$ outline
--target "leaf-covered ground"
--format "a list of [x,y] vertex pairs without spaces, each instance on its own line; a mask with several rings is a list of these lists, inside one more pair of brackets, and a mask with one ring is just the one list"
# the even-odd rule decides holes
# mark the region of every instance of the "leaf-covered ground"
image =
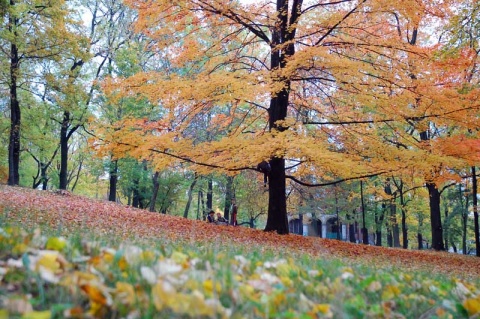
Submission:
[[101,319],[214,318],[231,319],[408,318],[478,318],[480,314],[480,283],[478,258],[444,253],[380,248],[295,235],[283,236],[242,227],[220,226],[142,211],[103,201],[90,200],[64,192],[45,192],[0,186],[0,319],[59,319],[70,318]]
[[285,251],[305,253],[318,258],[338,257],[347,261],[351,259],[356,262],[405,270],[420,270],[462,278],[479,280],[480,274],[480,258],[451,253],[396,249],[356,244],[341,241],[294,235],[282,235],[241,227],[209,225],[205,222],[148,212],[105,201],[98,201],[66,193],[33,190],[15,187],[0,186],[0,211],[8,210],[8,219],[21,222],[25,227],[34,227],[39,224],[47,225],[54,229],[61,229],[68,233],[85,227],[99,234],[120,236],[126,238],[144,239],[167,238],[178,241],[199,242],[217,242],[222,245],[231,245],[263,247],[278,251],[279,256]]

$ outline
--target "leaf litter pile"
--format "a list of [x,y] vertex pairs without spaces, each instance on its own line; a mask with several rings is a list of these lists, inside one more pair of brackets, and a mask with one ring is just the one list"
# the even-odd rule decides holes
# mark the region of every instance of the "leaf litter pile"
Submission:
[[396,249],[348,243],[341,241],[294,235],[279,235],[243,227],[221,226],[141,210],[105,201],[99,201],[69,194],[0,186],[0,305],[0,318],[271,318],[480,318],[480,258],[450,253]]

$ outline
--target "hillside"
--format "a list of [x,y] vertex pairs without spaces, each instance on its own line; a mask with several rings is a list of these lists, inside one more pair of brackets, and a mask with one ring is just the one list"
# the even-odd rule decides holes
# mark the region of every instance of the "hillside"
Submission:
[[180,241],[217,241],[223,245],[255,245],[282,252],[286,250],[292,253],[306,253],[315,258],[327,258],[334,256],[346,260],[353,259],[356,263],[363,262],[369,265],[426,271],[466,278],[480,278],[480,258],[449,253],[429,251],[419,251],[387,248],[348,243],[334,240],[294,235],[279,235],[242,227],[222,226],[210,225],[205,222],[148,212],[105,201],[94,200],[66,193],[60,193],[5,186],[1,185],[0,190],[0,209],[3,213],[0,222],[7,211],[8,220],[20,221],[26,227],[34,227],[39,224],[48,225],[55,229],[60,229],[69,232],[86,227],[90,230],[122,237],[149,240],[166,237]]

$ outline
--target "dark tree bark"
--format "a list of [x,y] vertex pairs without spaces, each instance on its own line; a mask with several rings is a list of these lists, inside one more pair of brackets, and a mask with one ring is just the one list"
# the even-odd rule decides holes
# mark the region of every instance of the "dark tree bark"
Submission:
[[225,202],[224,209],[224,217],[226,220],[230,220],[230,208],[232,204],[232,198],[234,198],[233,182],[234,178],[233,176],[227,176],[226,187],[225,197],[224,204]]
[[[467,234],[468,214],[469,198],[467,195],[465,198],[464,208],[462,211],[462,246],[463,254],[468,254],[467,239]],[[461,202],[463,202],[463,197],[464,199],[463,193],[461,188],[460,187],[459,194]]]
[[209,211],[213,209],[213,181],[211,177],[209,177],[207,183],[207,193],[206,198],[207,210],[209,210]]
[[139,181],[136,177],[134,181],[133,180],[132,198],[132,207],[139,208],[140,208],[140,196],[139,185]]
[[417,233],[418,249],[421,250],[423,249],[423,237],[421,233]]
[[376,237],[375,245],[378,246],[382,246],[382,226],[385,214],[386,206],[385,204],[382,204],[381,211],[380,213],[376,212],[375,215],[376,233],[375,231]]
[[[10,47],[10,86],[9,90],[10,96],[10,128],[8,161],[9,165],[8,185],[14,186],[15,185],[19,185],[20,181],[19,173],[20,153],[20,136],[21,114],[17,91],[18,85],[17,81],[18,81],[17,77],[19,70],[20,59],[17,45],[13,42]],[[15,29],[18,24],[18,20],[11,15],[9,15],[9,31],[14,33],[16,35]],[[14,6],[16,1],[10,0],[10,6]]]
[[157,170],[152,177],[152,181],[153,187],[152,194],[150,202],[149,210],[150,212],[154,212],[155,210],[155,204],[157,199],[159,188],[159,184],[158,180],[159,176],[159,172]]
[[183,216],[184,218],[188,218],[188,215],[192,200],[193,196],[193,190],[197,182],[198,178],[197,174],[195,174],[194,178],[191,184],[190,185],[188,192],[188,198],[184,212]]
[[360,181],[361,200],[362,220],[362,243],[364,244],[368,244],[368,231],[366,227],[365,214],[365,207],[363,189],[363,181]]
[[[271,42],[270,40],[271,50],[270,56],[271,60],[270,70],[276,70],[285,68],[288,58],[294,55],[295,49],[293,41],[296,33],[296,27],[301,11],[303,0],[294,0],[289,14],[288,0],[277,0],[276,4],[277,18],[275,27],[272,31]],[[271,171],[269,175],[269,201],[267,221],[265,231],[275,231],[280,234],[288,234],[288,227],[286,197],[285,159],[282,157],[275,157],[270,160]],[[281,77],[274,80],[280,83],[282,88],[277,94],[271,97],[269,111],[269,126],[270,130],[285,130],[288,128],[277,125],[277,121],[286,119],[289,100],[291,80]]]
[[390,218],[392,227],[392,231],[393,247],[400,247],[400,231],[396,215],[396,204],[391,202],[390,206],[390,210],[391,214]]
[[349,224],[349,241],[353,243],[356,243],[355,231],[356,227],[355,228],[355,224],[354,222]]
[[37,174],[34,178],[33,176],[33,181],[32,188],[35,189],[41,184],[42,184],[42,190],[47,190],[48,182],[49,180],[47,172],[54,159],[56,156],[58,150],[58,146],[54,152],[50,160],[49,161],[45,163],[45,162],[37,158],[35,155],[28,151],[34,160],[37,164]]
[[449,249],[449,238],[451,237],[450,230],[450,226],[448,222],[449,213],[448,208],[445,204],[444,207],[444,213],[445,221],[444,226],[445,248],[447,252]]
[[444,242],[443,237],[443,230],[441,218],[440,203],[440,193],[437,187],[434,183],[428,182],[426,184],[429,194],[430,213],[431,225],[432,239],[431,248],[441,251],[445,250]]
[[389,247],[393,247],[393,237],[391,224],[389,220],[387,219],[386,227],[387,239],[387,246]]
[[475,166],[472,166],[471,170],[472,176],[472,197],[473,201],[474,223],[474,232],[475,238],[476,256],[480,258],[480,237],[479,224],[478,207],[477,194],[478,190],[476,174],[476,170]]
[[113,160],[110,162],[109,191],[109,196],[108,200],[114,202],[116,202],[117,185],[118,181],[118,160]]
[[70,124],[70,113],[66,110],[63,115],[63,119],[61,124],[60,137],[60,161],[59,184],[59,189],[66,190],[68,185],[68,138],[68,131]]
[[286,195],[285,164],[285,160],[280,158],[273,158],[271,161],[271,166],[272,170],[269,177],[269,200],[267,220],[265,231],[275,231],[280,234],[289,234],[286,206]]
[[[403,191],[403,181],[402,179],[398,179],[398,180],[394,178],[393,180],[394,184],[396,187],[395,195],[399,200],[400,204],[401,220],[401,224],[402,242],[401,247],[405,249],[408,249],[408,230],[406,222],[406,213],[405,208],[406,206],[405,195]],[[395,247],[400,247],[400,241],[398,238],[398,246]]]

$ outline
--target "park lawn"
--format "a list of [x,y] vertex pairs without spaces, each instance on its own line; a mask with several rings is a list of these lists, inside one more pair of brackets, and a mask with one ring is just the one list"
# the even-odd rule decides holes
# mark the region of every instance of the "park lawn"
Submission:
[[288,235],[283,236],[242,227],[220,226],[139,210],[109,202],[92,200],[65,192],[52,192],[0,186],[0,318],[281,318],[476,318],[480,316],[480,258],[432,251],[411,251],[354,244],[334,240]]

